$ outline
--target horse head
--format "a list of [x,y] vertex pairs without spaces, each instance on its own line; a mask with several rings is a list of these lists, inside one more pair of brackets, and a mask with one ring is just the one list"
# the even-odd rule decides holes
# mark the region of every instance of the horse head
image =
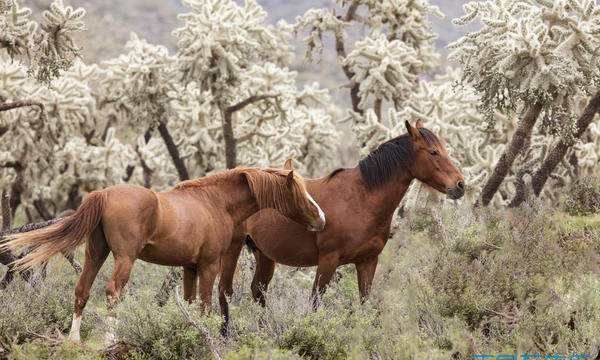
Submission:
[[[262,171],[269,174],[266,182],[260,182],[252,178],[251,174],[246,175],[260,208],[268,207],[276,209],[283,215],[296,222],[305,226],[310,231],[320,231],[324,229],[325,225],[325,216],[323,211],[308,192],[303,178],[293,170],[291,160],[285,162],[284,169],[267,169]],[[259,183],[264,184],[259,187]]]
[[422,126],[421,120],[418,120],[413,128],[408,121],[405,122],[406,128],[413,144],[414,156],[414,160],[411,172],[413,176],[422,182],[446,195],[452,199],[459,199],[464,195],[465,191],[464,177],[460,171],[454,164],[450,158],[444,144],[430,131]]

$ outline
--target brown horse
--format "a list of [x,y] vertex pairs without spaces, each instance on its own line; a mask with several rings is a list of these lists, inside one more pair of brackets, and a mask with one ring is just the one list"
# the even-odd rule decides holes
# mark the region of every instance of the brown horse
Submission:
[[344,264],[352,263],[356,265],[360,295],[363,300],[369,293],[379,256],[388,240],[393,215],[413,179],[417,179],[456,200],[464,195],[464,179],[460,171],[453,165],[443,144],[433,133],[422,127],[419,120],[414,128],[406,121],[408,133],[383,143],[354,168],[336,170],[327,177],[306,182],[309,193],[315,198],[327,215],[327,225],[321,233],[310,233],[293,221],[273,211],[263,210],[249,218],[241,228],[236,229],[231,245],[223,261],[223,267],[219,285],[220,299],[231,295],[233,277],[239,255],[246,239],[253,245],[256,262],[256,268],[251,288],[254,299],[264,305],[265,301],[264,294],[272,277],[276,263],[299,267],[317,266],[312,296],[313,302],[318,299],[331,279],[337,267]]
[[288,170],[237,168],[203,178],[182,182],[170,191],[156,193],[146,188],[128,185],[119,185],[90,193],[75,213],[46,228],[22,234],[13,235],[2,247],[17,251],[30,246],[31,252],[16,262],[17,268],[24,269],[44,263],[52,256],[62,251],[72,249],[88,239],[85,255],[85,265],[75,290],[74,316],[69,338],[76,341],[80,340],[79,332],[82,315],[93,281],[111,250],[115,260],[113,275],[106,288],[109,309],[119,300],[121,292],[128,279],[134,262],[137,258],[160,265],[184,267],[184,296],[189,302],[195,299],[197,281],[204,310],[210,308],[213,283],[219,271],[221,258],[229,246],[234,229],[250,216],[262,209],[273,209],[301,224],[307,231],[320,231],[325,225],[325,215],[307,192],[302,178]]

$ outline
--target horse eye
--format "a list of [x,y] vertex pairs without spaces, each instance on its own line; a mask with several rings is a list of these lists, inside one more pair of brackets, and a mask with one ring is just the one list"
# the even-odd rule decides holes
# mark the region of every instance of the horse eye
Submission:
[[434,149],[430,151],[430,153],[432,156],[436,156],[440,154],[439,153],[436,149]]

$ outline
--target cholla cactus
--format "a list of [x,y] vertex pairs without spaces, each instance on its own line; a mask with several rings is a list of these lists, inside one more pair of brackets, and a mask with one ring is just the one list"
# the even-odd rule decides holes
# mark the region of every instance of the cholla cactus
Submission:
[[81,191],[87,191],[119,182],[124,177],[126,167],[131,161],[133,150],[118,140],[110,128],[105,135],[97,129],[105,125],[97,118],[97,103],[85,78],[86,73],[91,80],[90,73],[83,64],[75,65],[73,74],[68,70],[61,78],[54,80],[52,88],[41,87],[25,74],[27,69],[5,57],[0,59],[0,81],[3,85],[1,96],[9,102],[16,99],[33,98],[38,100],[45,116],[40,117],[40,107],[24,107],[0,112],[0,126],[3,138],[10,138],[12,141],[2,141],[0,147],[0,187],[13,190],[13,196],[18,195],[24,208],[35,208],[42,217],[49,217],[69,206],[77,204],[66,204]]
[[465,5],[465,16],[453,21],[460,25],[479,19],[484,25],[479,31],[465,36],[450,46],[453,51],[450,57],[463,65],[464,81],[472,84],[481,96],[483,109],[488,116],[495,110],[514,110],[521,105],[520,101],[533,103],[538,102],[567,111],[572,110],[574,96],[594,85],[598,79],[598,62],[595,51],[600,45],[600,9],[593,0],[557,1],[498,1],[472,2]]
[[[107,104],[105,111],[113,115],[121,127],[138,134],[136,149],[144,173],[135,170],[132,174],[136,181],[152,172],[151,186],[161,188],[171,185],[178,179],[172,176],[175,169],[179,174],[179,180],[204,175],[216,169],[235,166],[239,162],[246,165],[263,166],[280,165],[289,156],[303,157],[307,151],[303,133],[317,121],[333,141],[336,134],[335,127],[328,125],[333,118],[319,108],[310,110],[298,102],[299,92],[296,85],[296,74],[282,67],[291,54],[284,39],[288,30],[285,26],[277,28],[263,24],[266,14],[256,3],[249,1],[244,7],[231,2],[191,2],[192,12],[181,16],[185,24],[174,32],[179,39],[179,51],[172,56],[165,47],[148,44],[134,35],[126,46],[128,52],[116,59],[105,62],[106,79],[101,82],[101,103]],[[326,163],[332,153],[313,145],[311,151],[324,151],[311,155],[322,160],[319,164]],[[152,137],[157,129],[163,139],[163,144]],[[326,92],[316,91],[314,97],[327,97]]]
[[595,52],[600,45],[598,34],[600,30],[600,9],[593,0],[521,1],[497,0],[472,2],[465,5],[466,16],[454,21],[460,25],[479,19],[483,25],[481,29],[463,37],[450,46],[453,50],[451,58],[463,65],[463,82],[472,85],[480,98],[481,108],[488,121],[493,121],[495,110],[505,114],[524,113],[515,133],[483,189],[481,200],[484,205],[489,203],[512,166],[517,154],[526,152],[537,118],[543,113],[543,125],[547,132],[570,136],[574,133],[574,113],[577,98],[587,93],[598,85],[598,58]]
[[62,0],[57,0],[51,3],[49,10],[42,12],[42,25],[30,20],[31,10],[27,8],[20,8],[17,0],[1,0],[0,5],[0,54],[3,50],[12,58],[23,55],[29,62],[29,71],[39,82],[48,83],[59,76],[61,71],[67,70],[72,64],[75,57],[79,55],[79,50],[73,41],[72,35],[85,29],[82,19],[85,15],[85,11],[81,8],[75,9],[64,5]]
[[408,98],[417,81],[417,75],[423,66],[417,55],[415,49],[398,40],[389,41],[382,33],[377,35],[368,37],[356,43],[355,48],[342,62],[343,66],[347,67],[354,75],[351,80],[359,84],[359,93],[360,100],[359,106],[363,109],[367,107],[367,101],[371,96],[377,101],[385,100],[394,104],[399,105]]
[[433,65],[437,62],[438,56],[433,47],[432,41],[438,36],[432,31],[428,16],[444,17],[444,16],[437,6],[433,6],[426,0],[360,0],[356,1],[350,0],[336,0],[342,6],[363,6],[367,9],[368,13],[361,21],[372,28],[378,30],[385,29],[388,34],[388,39],[392,40],[396,39],[400,40],[417,51],[418,57],[426,67]]
[[180,19],[184,20],[184,26],[175,30],[174,35],[178,38],[178,42],[180,66],[185,76],[197,82],[201,88],[206,89],[212,88],[225,90],[229,86],[239,84],[239,75],[255,61],[270,61],[276,63],[280,63],[290,56],[282,33],[272,26],[265,25],[266,13],[254,0],[247,0],[243,7],[230,0],[225,1],[217,0],[186,0],[183,2],[191,8],[192,12],[180,15]]
[[[322,53],[324,33],[333,35],[338,61],[349,83],[352,108],[346,118],[357,138],[362,154],[367,153],[383,141],[404,132],[404,127],[400,128],[398,122],[397,111],[403,107],[417,86],[419,76],[434,67],[438,57],[434,49],[433,42],[436,36],[431,30],[427,16],[443,16],[437,7],[430,5],[428,0],[337,0],[338,5],[344,9],[345,14],[337,17],[334,10],[312,9],[296,19],[294,33],[308,32],[308,36],[304,40],[307,45],[306,59],[313,60],[316,54]],[[348,47],[346,32],[354,26],[362,30],[367,29],[367,36]],[[384,112],[387,107],[389,115],[385,119]]]
[[[294,118],[298,113],[296,75],[283,67],[289,63],[291,52],[287,45],[288,27],[281,23],[279,27],[265,25],[266,13],[254,0],[247,0],[243,7],[232,1],[201,1],[191,0],[186,2],[192,9],[191,13],[181,15],[185,25],[173,32],[178,39],[178,66],[185,83],[194,83],[203,95],[208,94],[211,100],[210,119],[218,122],[207,125],[213,129],[220,124],[222,128],[221,136],[224,147],[225,161],[225,167],[235,167],[239,161],[248,165],[262,165],[281,164],[286,156],[298,153],[301,142],[293,133],[294,124],[307,118]],[[333,119],[325,115],[320,120],[326,125]],[[242,150],[238,159],[238,147]],[[301,130],[295,125],[295,131]],[[330,135],[335,136],[333,130]]]

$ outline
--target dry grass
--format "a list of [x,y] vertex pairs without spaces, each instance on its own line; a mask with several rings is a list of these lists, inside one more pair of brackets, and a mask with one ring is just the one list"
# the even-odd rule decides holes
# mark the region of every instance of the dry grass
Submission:
[[[120,358],[144,359],[211,358],[211,352],[197,326],[207,329],[216,340],[217,353],[224,359],[469,359],[473,353],[502,353],[523,352],[546,354],[598,353],[597,335],[600,331],[600,226],[597,216],[574,216],[530,205],[518,210],[487,210],[474,213],[470,208],[452,207],[439,211],[414,211],[399,222],[399,229],[383,251],[370,302],[359,304],[354,267],[348,266],[340,268],[338,279],[326,293],[323,306],[315,312],[311,311],[308,300],[314,271],[278,267],[268,295],[268,306],[264,309],[250,301],[249,286],[254,261],[244,250],[235,284],[235,294],[231,300],[232,332],[228,340],[218,337],[220,321],[216,307],[213,316],[202,316],[195,305],[185,307],[196,326],[190,324],[172,297],[163,308],[156,305],[154,297],[167,268],[137,262],[126,298],[118,308],[118,337],[128,346]],[[14,358],[46,358],[85,359],[102,356],[105,309],[103,291],[111,266],[106,264],[96,283],[83,322],[84,346],[53,341],[56,330],[66,334],[70,322],[73,287],[77,276],[60,259],[55,263],[47,279],[34,290],[18,280],[0,296],[0,346],[12,351]]]

